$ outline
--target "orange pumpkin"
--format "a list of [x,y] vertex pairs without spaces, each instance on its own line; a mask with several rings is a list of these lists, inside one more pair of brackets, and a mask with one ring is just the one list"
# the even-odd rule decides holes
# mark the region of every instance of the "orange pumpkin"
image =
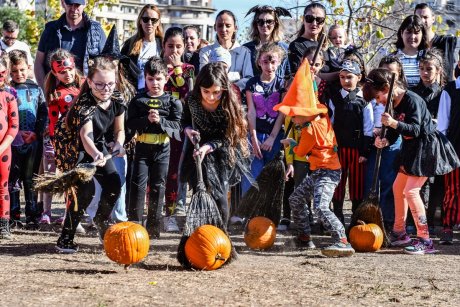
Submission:
[[106,232],[104,236],[104,248],[108,258],[120,264],[129,265],[139,262],[148,254],[150,244],[149,240],[149,236],[145,228],[141,225],[131,222],[122,222],[111,226]]
[[374,224],[366,224],[362,221],[358,221],[358,225],[353,227],[350,231],[349,235],[350,243],[354,249],[358,252],[374,252],[380,249],[383,243],[383,233],[381,229],[378,225]]
[[269,219],[265,217],[256,217],[251,219],[246,227],[244,235],[244,240],[247,246],[252,249],[256,249],[260,250],[267,249],[273,246],[276,236],[276,227],[274,223]]
[[229,259],[231,252],[231,242],[227,235],[220,229],[212,225],[204,225],[197,228],[187,240],[185,247],[185,254],[188,260],[194,268],[202,270],[214,270],[220,267]]

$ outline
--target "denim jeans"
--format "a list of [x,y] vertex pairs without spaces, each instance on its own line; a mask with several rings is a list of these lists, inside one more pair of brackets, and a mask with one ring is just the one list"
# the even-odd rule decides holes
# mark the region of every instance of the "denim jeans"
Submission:
[[[111,219],[116,222],[128,221],[126,210],[126,203],[125,199],[126,191],[126,180],[127,160],[126,155],[122,157],[113,157],[112,159],[118,174],[120,178],[121,185],[120,196],[117,200],[113,209],[111,213]],[[96,213],[100,199],[101,187],[98,181],[94,179],[95,190],[94,197],[89,205],[86,210],[86,213],[93,219]]]
[[[257,179],[265,165],[274,159],[281,149],[281,145],[280,141],[283,136],[283,131],[280,131],[274,141],[273,146],[271,151],[267,151],[261,150],[262,154],[262,159],[254,158],[251,165],[251,173],[254,179]],[[243,178],[242,183],[242,193],[243,195],[250,189],[251,185],[249,181],[245,178]],[[262,144],[270,136],[267,134],[256,132],[259,143]],[[249,142],[251,142],[251,138],[249,138]]]
[[[401,137],[399,137],[397,141],[392,145],[383,149],[382,152],[380,167],[378,178],[377,190],[380,194],[380,205],[385,225],[393,226],[394,220],[394,199],[392,187],[397,175],[397,169],[394,162],[399,152],[401,144]],[[367,170],[365,171],[364,190],[365,197],[369,194],[371,187],[376,155],[376,150],[374,147],[368,157],[367,166]]]

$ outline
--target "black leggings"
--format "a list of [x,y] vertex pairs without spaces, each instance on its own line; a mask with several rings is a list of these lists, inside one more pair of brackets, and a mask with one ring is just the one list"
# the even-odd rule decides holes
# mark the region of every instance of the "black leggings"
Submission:
[[[113,208],[120,194],[121,186],[120,179],[113,162],[110,158],[103,167],[97,167],[96,172],[94,176],[101,186],[101,195],[97,212],[94,219],[95,223],[109,220]],[[95,195],[95,190],[94,181],[78,184],[75,190],[77,201],[76,203],[73,195],[68,195],[69,202],[62,232],[62,237],[69,239],[73,239],[75,234],[76,228],[80,222],[85,210]],[[91,161],[92,159],[85,155],[82,161],[85,162]]]

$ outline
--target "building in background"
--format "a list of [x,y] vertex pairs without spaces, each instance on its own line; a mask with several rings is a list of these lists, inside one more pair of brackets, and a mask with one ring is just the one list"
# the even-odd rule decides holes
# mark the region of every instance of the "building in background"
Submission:
[[142,7],[147,4],[157,5],[161,12],[161,19],[164,29],[174,26],[182,27],[188,25],[197,25],[201,30],[201,37],[207,40],[213,40],[213,31],[214,20],[211,16],[217,10],[213,8],[211,0],[161,0],[155,1],[137,0],[139,1],[130,0],[126,1],[120,0],[119,4],[111,6],[104,6],[100,9],[95,9],[94,13],[95,19],[101,22],[107,22],[116,24],[121,40],[124,41],[132,35],[135,31],[137,17]]

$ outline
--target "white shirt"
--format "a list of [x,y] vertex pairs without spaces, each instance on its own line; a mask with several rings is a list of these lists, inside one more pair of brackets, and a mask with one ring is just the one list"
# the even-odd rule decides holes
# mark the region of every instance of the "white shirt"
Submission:
[[[440,101],[438,109],[437,124],[437,130],[442,133],[442,134],[447,135],[447,131],[449,126],[450,121],[451,103],[451,98],[448,93],[444,90],[443,90],[441,94]],[[460,77],[458,77],[455,81],[456,90],[460,88]]]
[[[254,76],[252,67],[250,50],[246,46],[241,46],[238,42],[234,42],[234,43],[230,50],[229,50],[232,57],[232,62],[231,66],[229,70],[228,76],[231,82],[233,82],[243,91],[245,88],[246,83],[250,78]],[[200,69],[204,66],[209,63],[209,56],[212,50],[221,46],[217,41],[213,44],[200,49]]]
[[[372,103],[368,103],[363,110],[363,134],[366,136],[373,137],[374,120],[374,116],[373,107]],[[334,121],[334,112],[335,108],[333,103],[330,99],[328,103],[329,104],[329,108],[332,110],[331,123],[335,122]],[[345,98],[348,94],[349,96],[349,92],[342,88],[340,91],[342,98]],[[360,89],[356,95],[356,96],[361,97],[363,97],[363,93]]]
[[33,65],[33,59],[31,55],[30,47],[25,43],[17,40],[14,42],[12,46],[8,46],[4,43],[3,38],[0,41],[1,49],[6,52],[9,52],[13,50],[20,50],[26,52],[28,61],[28,65]]
[[138,82],[138,88],[139,90],[145,88],[145,86],[144,67],[149,58],[153,56],[160,56],[160,46],[157,46],[156,40],[152,41],[154,42],[150,42],[144,41],[143,43],[139,54],[138,61],[137,65],[141,72],[139,75]]

